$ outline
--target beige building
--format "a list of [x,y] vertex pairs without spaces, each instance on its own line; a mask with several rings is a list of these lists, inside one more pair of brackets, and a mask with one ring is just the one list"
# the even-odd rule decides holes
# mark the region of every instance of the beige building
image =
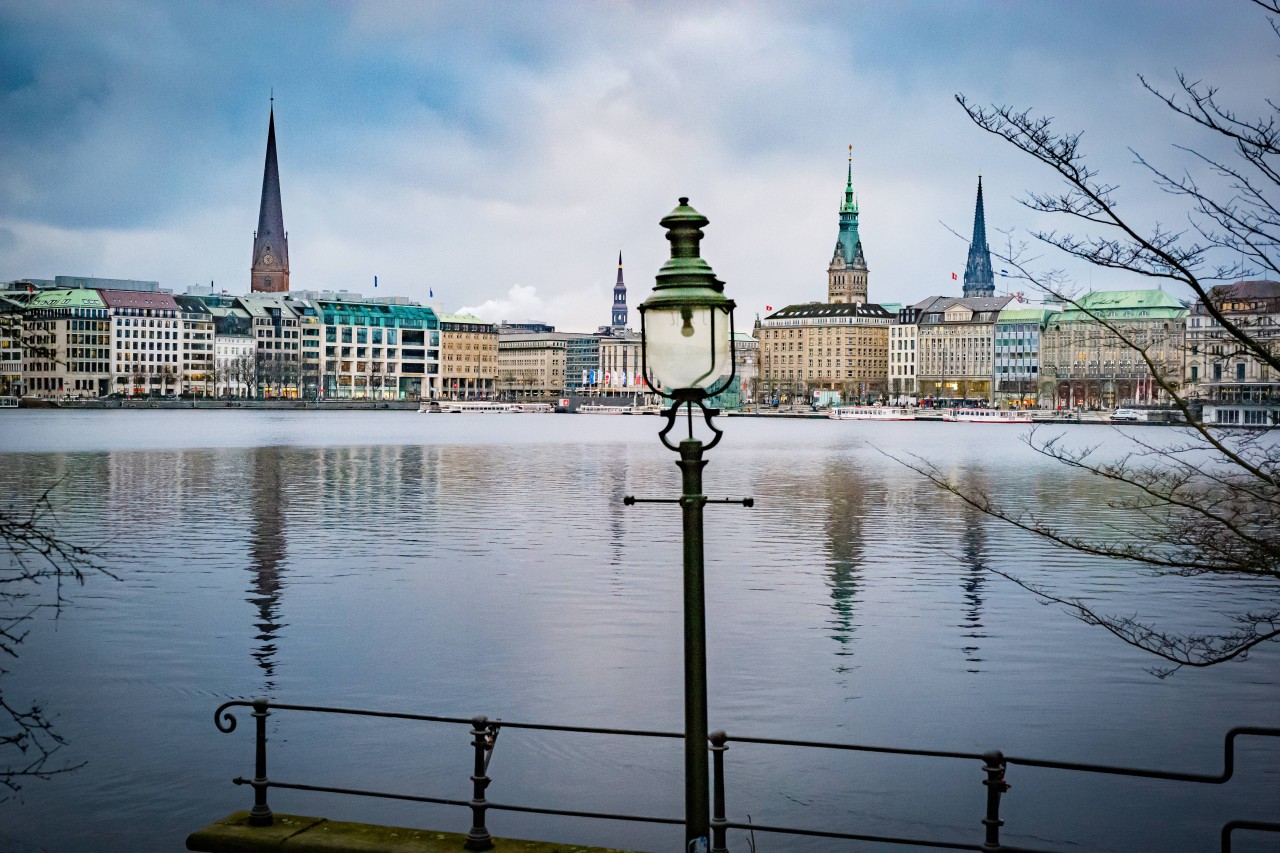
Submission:
[[[1181,384],[1183,365],[1184,326],[1188,311],[1181,301],[1161,290],[1125,290],[1087,293],[1050,319],[1040,339],[1040,392],[1042,402],[1055,407],[1104,409],[1128,405],[1160,405],[1168,401],[1139,350],[1151,360],[1160,376],[1177,387]],[[1107,324],[1122,332],[1130,343],[1125,343]]]
[[918,393],[923,398],[990,400],[992,396],[994,329],[1000,310],[1013,298],[1009,296],[989,297],[936,297],[917,304],[920,314],[917,329],[917,355],[916,364]]
[[440,346],[440,366],[443,397],[453,399],[493,398],[497,391],[499,340],[497,326],[468,314],[444,314],[439,314]]
[[[1261,425],[1270,419],[1261,415],[1280,408],[1280,376],[1268,365],[1244,351],[1208,312],[1203,302],[1197,302],[1191,309],[1186,322],[1185,340],[1186,350],[1184,379],[1188,392],[1216,410],[1214,422],[1245,424],[1245,414],[1252,423],[1246,425]],[[1215,286],[1209,292],[1209,297],[1227,319],[1273,353],[1280,352],[1280,282],[1259,280]],[[1240,415],[1227,414],[1239,410]]]
[[627,332],[609,336],[601,336],[599,343],[599,367],[597,375],[597,382],[593,390],[604,394],[637,392],[642,386],[642,351],[640,335]]
[[788,306],[765,317],[755,329],[759,342],[759,399],[792,402],[809,399],[813,392],[824,389],[839,391],[845,401],[875,399],[884,395],[887,383],[889,330],[893,316],[880,305],[862,303],[810,303]]
[[891,325],[889,331],[888,374],[888,391],[892,402],[906,403],[917,399],[919,394],[917,377],[918,335],[918,324],[923,306],[933,303],[931,299],[916,305],[900,309]]
[[500,397],[520,400],[531,399],[560,398],[566,387],[568,342],[578,336],[553,332],[501,333],[498,342],[498,359],[497,390]]
[[113,321],[99,293],[88,289],[52,289],[37,293],[30,300],[23,321],[22,385],[27,394],[48,399],[97,397],[109,393],[113,368],[110,330]]

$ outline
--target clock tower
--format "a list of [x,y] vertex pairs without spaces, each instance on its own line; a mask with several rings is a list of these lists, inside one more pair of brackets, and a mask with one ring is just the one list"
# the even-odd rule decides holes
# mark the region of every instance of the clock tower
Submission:
[[289,270],[287,234],[284,230],[274,127],[274,112],[272,103],[269,126],[258,226],[254,239],[251,273],[251,291],[256,292],[289,292]]

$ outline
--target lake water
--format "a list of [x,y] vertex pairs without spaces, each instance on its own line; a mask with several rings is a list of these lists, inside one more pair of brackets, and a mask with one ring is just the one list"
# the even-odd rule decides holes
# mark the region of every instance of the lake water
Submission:
[[[92,576],[60,614],[42,614],[0,685],[8,702],[43,702],[66,741],[59,760],[81,770],[25,784],[21,796],[0,804],[0,850],[181,850],[186,834],[253,801],[231,778],[252,775],[252,728],[245,712],[232,735],[215,730],[212,711],[224,700],[264,695],[286,702],[595,726],[677,730],[683,728],[679,508],[663,505],[623,507],[623,495],[675,497],[680,475],[652,417],[418,415],[410,412],[22,411],[1,414],[0,491],[21,505],[51,487],[65,535],[106,552],[119,581]],[[1280,649],[1266,646],[1249,661],[1153,678],[1152,659],[986,571],[995,566],[1115,612],[1186,631],[1225,627],[1226,614],[1275,602],[1275,585],[1147,576],[1135,568],[1056,550],[963,507],[881,452],[918,454],[996,494],[1052,514],[1071,530],[1106,531],[1108,492],[1027,449],[1012,426],[729,419],[704,475],[708,495],[757,498],[755,509],[715,505],[706,509],[710,725],[734,734],[974,751],[1200,772],[1221,770],[1223,733],[1234,725],[1280,725]],[[984,791],[978,764],[735,745],[728,752],[731,820],[980,842]],[[1010,768],[1004,842],[1061,850],[1216,850],[1218,828],[1229,819],[1275,820],[1280,791],[1280,742],[1242,739],[1233,782],[1208,787]],[[493,801],[679,817],[683,811],[682,743],[505,730],[490,765]],[[468,799],[470,756],[465,728],[280,713],[270,719],[272,778]],[[665,851],[680,849],[681,829],[491,812],[494,834]],[[467,832],[467,810],[272,790],[275,811]],[[852,850],[838,842],[757,834],[758,851]],[[1124,439],[1107,426],[1070,426],[1070,439],[1121,449]],[[1239,849],[1277,849],[1276,836],[1237,835]]]

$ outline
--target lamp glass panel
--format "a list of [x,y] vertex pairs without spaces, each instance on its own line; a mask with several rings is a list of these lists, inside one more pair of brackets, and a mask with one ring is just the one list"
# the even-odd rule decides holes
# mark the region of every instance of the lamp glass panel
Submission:
[[688,388],[708,388],[729,372],[731,367],[730,327],[728,310],[704,306],[649,308],[645,314],[645,341],[647,365],[655,384],[664,391]]

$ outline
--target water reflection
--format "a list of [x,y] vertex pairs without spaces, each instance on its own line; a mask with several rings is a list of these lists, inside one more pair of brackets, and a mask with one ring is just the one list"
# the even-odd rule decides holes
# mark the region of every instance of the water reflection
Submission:
[[277,644],[279,633],[286,625],[280,619],[280,601],[283,584],[282,574],[287,552],[286,529],[286,515],[288,499],[284,485],[284,449],[274,446],[253,449],[250,454],[252,477],[250,508],[249,547],[251,582],[248,601],[257,608],[257,620],[254,625],[256,646],[252,654],[265,675],[264,689],[269,695],[275,687]]
[[970,642],[961,648],[966,661],[973,665],[966,670],[970,673],[977,673],[981,669],[976,665],[983,662],[978,641],[986,638],[983,623],[983,594],[988,578],[987,570],[985,516],[968,506],[963,518],[962,548],[959,561],[963,567],[961,583],[965,605],[964,619],[960,625],[962,637]]
[[[835,655],[846,659],[853,656],[852,644],[857,629],[856,608],[863,579],[864,556],[863,525],[866,516],[867,480],[846,460],[824,471],[822,498],[826,508],[824,526],[826,553],[825,573],[832,601],[831,636],[840,646]],[[835,671],[843,673],[851,668],[848,662],[840,662]]]

